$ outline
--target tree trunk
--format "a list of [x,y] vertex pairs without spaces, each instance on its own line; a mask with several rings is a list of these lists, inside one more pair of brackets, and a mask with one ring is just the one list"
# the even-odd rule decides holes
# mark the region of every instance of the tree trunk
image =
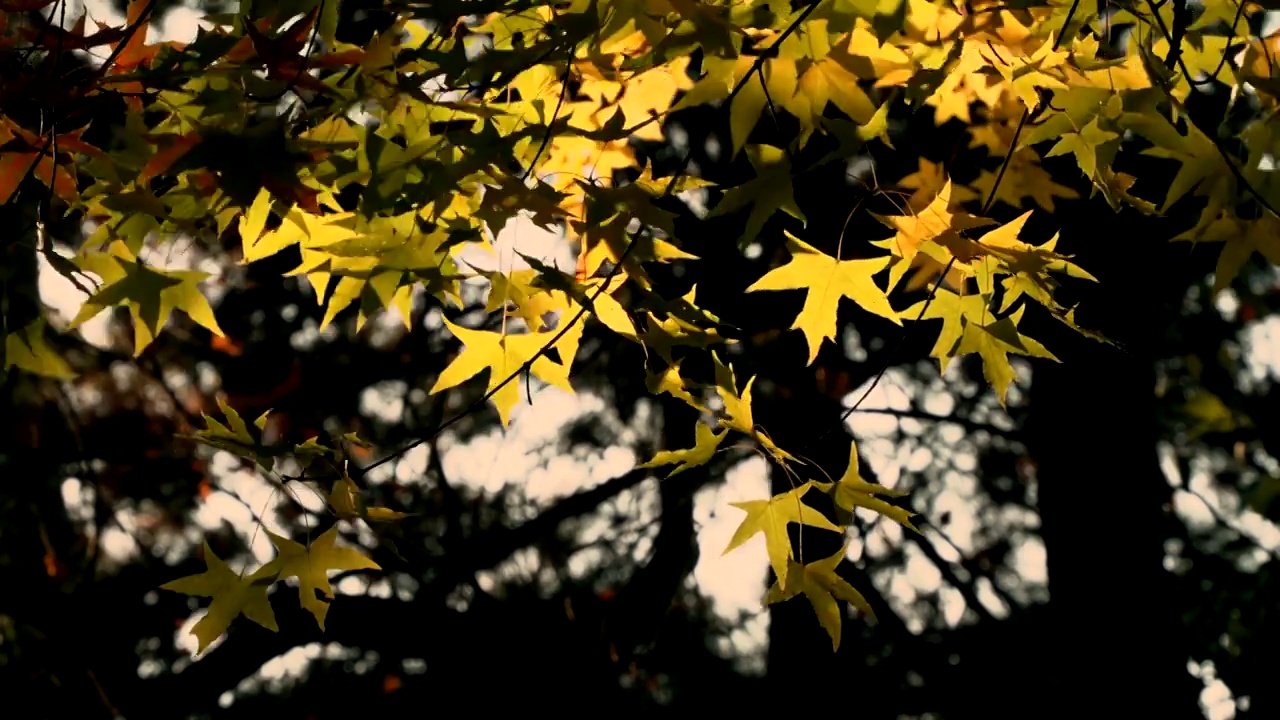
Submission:
[[[1159,469],[1156,446],[1159,434],[1155,392],[1156,364],[1164,330],[1177,321],[1179,301],[1190,258],[1169,251],[1167,222],[1123,215],[1107,222],[1108,236],[1080,243],[1078,262],[1100,278],[1081,307],[1106,308],[1107,317],[1079,318],[1124,344],[1121,349],[1050,331],[1044,339],[1063,363],[1036,362],[1026,436],[1035,465],[1042,533],[1046,545],[1050,600],[1041,652],[1044,707],[1065,718],[1094,716],[1182,718],[1201,717],[1196,704],[1199,685],[1187,672],[1188,652],[1181,636],[1171,574],[1163,569],[1164,542],[1172,523],[1171,490]],[[1077,228],[1074,237],[1086,236],[1086,228]],[[1151,261],[1167,257],[1167,268]]]

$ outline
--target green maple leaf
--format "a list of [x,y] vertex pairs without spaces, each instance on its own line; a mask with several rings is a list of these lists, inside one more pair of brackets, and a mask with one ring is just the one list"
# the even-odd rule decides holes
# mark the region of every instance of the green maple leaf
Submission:
[[976,353],[982,358],[984,376],[996,391],[1001,404],[1005,404],[1008,389],[1016,377],[1008,358],[1009,354],[1046,358],[1058,362],[1057,358],[1038,342],[1019,333],[1017,326],[1026,308],[1025,304],[1009,316],[987,324],[979,324],[965,319],[962,334],[955,351],[956,355]]
[[1175,241],[1209,242],[1223,242],[1224,246],[1218,258],[1214,275],[1214,294],[1229,287],[1254,252],[1262,255],[1273,264],[1280,264],[1280,221],[1270,215],[1265,215],[1255,220],[1241,220],[1230,211],[1197,230],[1188,231],[1174,238]]
[[724,196],[707,217],[713,217],[733,212],[750,204],[752,208],[740,244],[747,244],[756,238],[766,222],[776,211],[781,210],[801,221],[808,222],[794,199],[790,162],[781,148],[765,145],[755,145],[747,148],[747,154],[757,173],[757,177],[743,185],[726,190]]
[[[484,370],[489,371],[487,392],[493,392],[498,385],[530,361],[556,333],[552,332],[509,335],[498,332],[468,329],[444,320],[445,325],[464,345],[462,352],[441,372],[429,394],[433,394],[457,386]],[[543,355],[532,362],[530,369],[535,376],[568,392],[574,392],[568,381],[569,365],[556,363]],[[511,410],[519,400],[521,391],[518,381],[513,380],[494,393],[491,399],[498,410],[504,427],[509,423]],[[564,346],[574,333],[566,333],[556,347]],[[566,363],[571,363],[573,358],[566,358]]]
[[753,77],[747,77],[741,90],[732,101],[730,109],[730,132],[734,158],[741,151],[755,126],[771,102],[776,110],[789,102],[796,93],[797,83],[797,68],[794,59],[785,57],[772,58],[761,63],[759,70],[753,72],[748,69],[756,62],[754,57],[743,55],[736,60],[736,73],[752,72]]
[[297,577],[299,581],[300,604],[314,615],[320,628],[324,630],[329,603],[319,595],[333,600],[334,596],[327,574],[327,570],[381,569],[378,565],[355,548],[337,546],[338,532],[336,524],[307,546],[270,532],[266,531],[279,553],[273,561],[250,577],[257,580]]
[[1120,136],[1116,133],[1101,129],[1096,117],[1077,132],[1064,134],[1055,146],[1045,156],[1051,157],[1065,154],[1069,152],[1074,154],[1078,162],[1080,168],[1088,178],[1093,178],[1098,166],[1097,156],[1098,148],[1111,140]]
[[792,549],[786,526],[792,522],[823,529],[840,532],[841,528],[830,521],[818,511],[802,503],[802,496],[812,487],[812,483],[806,483],[788,492],[778,494],[767,500],[732,503],[733,506],[747,513],[725,550],[726,555],[759,533],[764,533],[770,563],[782,586],[786,587]]
[[666,450],[658,451],[651,460],[636,466],[640,468],[649,468],[672,464],[679,464],[676,468],[669,473],[667,477],[671,477],[693,467],[703,465],[713,457],[720,443],[728,432],[727,428],[718,433],[714,432],[710,427],[702,423],[697,423],[695,429],[695,444],[693,448],[670,451]]
[[[249,431],[248,427],[237,411],[226,403],[223,398],[217,397],[217,403],[227,421],[225,425],[207,414],[201,413],[207,427],[188,435],[178,435],[196,440],[211,447],[224,450],[257,463],[269,471],[271,469],[264,459],[280,454],[263,445],[259,436]],[[254,423],[259,432],[265,427],[270,411],[266,411]]]
[[1170,183],[1165,199],[1158,211],[1163,214],[1178,200],[1194,189],[1196,194],[1209,197],[1211,202],[1229,199],[1234,193],[1235,179],[1212,140],[1193,123],[1187,123],[1185,137],[1159,112],[1153,108],[1142,112],[1125,112],[1121,117],[1121,124],[1149,140],[1156,146],[1142,150],[1143,154],[1175,160],[1181,164],[1178,172]]
[[150,269],[135,259],[100,253],[81,258],[80,267],[102,276],[104,283],[92,297],[87,300],[68,327],[74,329],[109,307],[123,305],[129,307],[135,326],[135,356],[139,355],[152,343],[166,323],[173,310],[182,310],[194,321],[219,336],[223,334],[217,323],[208,300],[198,286],[209,274],[195,271],[163,271]]
[[207,568],[205,573],[182,578],[163,584],[160,588],[191,595],[213,598],[204,617],[199,620],[191,630],[198,640],[197,654],[201,652],[226,631],[235,617],[242,615],[271,631],[279,631],[273,612],[267,598],[267,591],[273,581],[259,576],[270,564],[249,578],[243,578],[228,567],[211,549],[206,542],[204,546],[204,558]]
[[[678,346],[705,347],[715,343],[727,342],[716,327],[703,327],[718,322],[715,317],[698,308],[695,304],[697,286],[695,284],[682,299],[682,303],[670,303],[657,297],[648,305],[668,315],[660,319],[654,312],[645,312],[647,329],[637,336],[647,350],[652,350],[670,365],[676,364],[671,351]],[[643,306],[637,302],[637,307]]]
[[836,568],[845,557],[847,546],[830,557],[805,565],[789,561],[790,570],[784,583],[781,577],[770,589],[766,597],[766,603],[771,604],[788,600],[802,593],[809,599],[821,624],[833,640],[833,651],[838,650],[842,624],[839,600],[847,601],[862,612],[874,619],[874,612],[864,596],[836,573]]
[[5,370],[14,366],[35,374],[56,379],[72,379],[77,375],[62,357],[45,342],[44,333],[45,321],[42,316],[20,330],[9,334],[4,338],[3,366]]
[[808,364],[812,364],[824,339],[835,341],[838,309],[841,298],[849,298],[866,310],[901,325],[898,315],[890,305],[887,295],[873,282],[872,277],[889,266],[892,257],[841,261],[826,255],[787,232],[787,247],[793,258],[786,264],[772,270],[748,287],[746,291],[805,289],[806,300],[790,329],[802,329],[809,346]]

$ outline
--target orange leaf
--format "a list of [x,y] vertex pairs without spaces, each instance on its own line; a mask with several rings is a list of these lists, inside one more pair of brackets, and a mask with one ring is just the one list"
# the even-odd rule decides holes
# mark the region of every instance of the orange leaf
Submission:
[[192,132],[177,138],[169,146],[155,154],[144,166],[139,175],[139,180],[144,183],[168,170],[176,161],[184,155],[202,139],[198,132]]
[[105,153],[100,149],[81,140],[80,137],[86,128],[82,128],[75,131],[57,135],[57,148],[59,152],[76,152],[97,157],[104,157]]
[[227,336],[213,335],[211,342],[211,348],[216,351],[235,357],[241,355],[243,351],[243,345],[239,343]]
[[65,565],[64,567],[50,548],[43,557],[46,574],[51,578],[57,579],[65,574]]
[[0,154],[0,205],[6,204],[16,190],[21,181],[26,177],[35,161],[38,153],[32,152],[9,152]]
[[55,166],[53,159],[47,155],[42,155],[35,169],[34,175],[47,186],[52,186],[56,195],[68,203],[74,203],[78,198],[78,191],[75,178],[64,166]]
[[[242,63],[255,55],[254,43],[252,35],[248,34],[242,38],[224,55],[224,59],[231,63]],[[264,33],[270,26],[270,18],[261,18],[253,24],[254,28],[259,31],[259,34]]]
[[211,195],[217,191],[220,183],[218,176],[212,172],[207,170],[201,170],[191,174],[189,177],[196,188],[205,196]]
[[146,37],[150,19],[149,14],[155,3],[150,0],[130,0],[127,10],[126,21],[126,27],[135,28],[124,48],[117,57],[113,71],[125,72],[136,67],[146,59]]

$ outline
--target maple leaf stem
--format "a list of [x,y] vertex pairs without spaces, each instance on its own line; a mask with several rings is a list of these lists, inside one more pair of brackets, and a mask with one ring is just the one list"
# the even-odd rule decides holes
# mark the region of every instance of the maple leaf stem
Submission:
[[[1005,176],[1017,147],[1017,142],[1032,112],[1028,109],[1024,109],[1011,139],[1009,148],[1003,159],[990,191],[981,209],[981,214],[986,215],[994,204],[1000,184]],[[956,259],[953,255],[952,262]],[[1040,108],[1036,107],[1038,113]]]
[[[782,128],[770,93],[768,89],[766,80],[763,74],[763,63],[756,63],[754,66],[756,75],[759,79],[769,114],[776,128],[781,132]],[[791,144],[789,142],[783,149],[789,162],[794,168],[795,160],[791,148]]]
[[554,124],[562,109],[565,101],[570,80],[574,53],[576,49],[576,44],[569,45],[565,69],[561,77],[561,87],[555,107],[548,123],[548,129],[529,164],[521,177],[521,183],[525,182],[533,172],[540,157],[549,144],[554,132]]

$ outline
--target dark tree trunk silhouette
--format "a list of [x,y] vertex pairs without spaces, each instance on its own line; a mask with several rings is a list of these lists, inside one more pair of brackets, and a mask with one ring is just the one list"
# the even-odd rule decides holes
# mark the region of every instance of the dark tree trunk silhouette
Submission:
[[1177,232],[1172,222],[1124,213],[1107,221],[1105,238],[1083,225],[1063,228],[1064,252],[1078,252],[1077,261],[1099,277],[1099,286],[1086,288],[1078,319],[1124,344],[1119,350],[1063,331],[1043,337],[1063,363],[1036,362],[1026,432],[1035,469],[1048,568],[1050,602],[1039,650],[1045,707],[1064,717],[1087,716],[1185,718],[1201,717],[1196,702],[1199,683],[1185,670],[1190,652],[1181,640],[1177,614],[1182,606],[1173,596],[1173,576],[1163,569],[1164,542],[1172,528],[1171,489],[1159,470],[1157,452],[1156,366],[1165,330],[1177,321],[1177,305],[1191,258],[1169,250],[1167,240]]

